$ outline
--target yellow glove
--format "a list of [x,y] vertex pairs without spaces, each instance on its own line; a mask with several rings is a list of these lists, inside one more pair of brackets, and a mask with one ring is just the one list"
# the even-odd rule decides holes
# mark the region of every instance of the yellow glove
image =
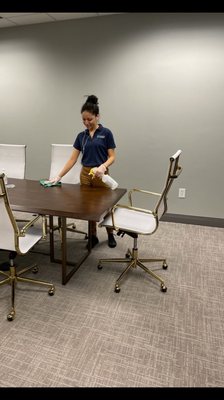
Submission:
[[102,164],[98,167],[95,167],[90,170],[89,175],[93,175],[92,176],[93,179],[95,176],[101,178],[102,178],[107,169],[104,164]]
[[95,176],[95,173],[97,169],[97,167],[94,167],[93,169],[92,167],[88,175],[92,175],[92,180]]

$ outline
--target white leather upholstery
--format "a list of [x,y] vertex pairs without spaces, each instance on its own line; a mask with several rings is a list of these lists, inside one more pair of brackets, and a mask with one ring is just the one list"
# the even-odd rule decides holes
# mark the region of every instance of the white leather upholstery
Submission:
[[[42,237],[42,228],[31,226],[27,231],[24,237],[19,237],[18,244],[20,248],[16,248],[16,237],[19,233],[19,229],[9,204],[7,198],[3,196],[0,196],[0,249],[12,251],[16,251],[20,254],[24,254],[28,252]],[[2,182],[0,186],[0,195],[4,193],[3,188],[3,180],[4,179],[0,178]]]
[[[15,231],[12,224],[5,206],[4,198],[0,196],[0,248],[6,250],[15,251]],[[1,187],[0,189],[0,195],[1,193]]]
[[[72,153],[73,149],[73,145],[71,144],[52,144],[51,155],[51,160],[50,175],[49,179],[52,179],[57,176],[66,163],[70,157]],[[76,163],[72,168],[61,180],[62,182],[71,184],[75,184],[80,182],[80,179],[81,163],[79,158]]]
[[27,253],[42,237],[42,229],[37,227],[30,227],[25,236],[26,237],[20,237],[19,240],[19,244],[20,252],[23,254]]
[[4,179],[4,174],[0,173],[0,250],[5,250],[9,252],[8,257],[9,257],[8,266],[7,264],[8,270],[0,270],[0,276],[4,278],[0,280],[0,286],[7,284],[11,285],[11,309],[7,316],[8,321],[12,321],[15,317],[15,289],[17,285],[17,282],[22,282],[49,287],[48,294],[53,295],[55,291],[55,288],[53,284],[49,282],[41,280],[37,280],[29,277],[23,277],[21,276],[29,271],[38,272],[38,268],[36,264],[23,268],[18,272],[14,260],[17,254],[22,255],[27,253],[45,234],[45,222],[43,219],[41,227],[33,225],[42,217],[38,216],[29,220],[24,226],[19,229],[18,225],[10,206],[7,190]]
[[0,144],[0,174],[4,168],[5,172],[5,173],[8,178],[12,178],[23,179],[25,178],[26,156],[26,145],[4,144]]
[[[124,208],[116,208],[114,214],[114,219],[115,227],[119,227],[119,229],[126,231],[135,232],[141,234],[151,234],[155,230],[157,225],[155,217],[151,214],[147,214],[143,212],[136,211]],[[100,225],[106,227],[113,227],[112,219],[111,214],[106,217]]]
[[155,205],[153,210],[145,210],[138,208],[132,207],[132,200],[128,206],[119,204],[113,208],[113,220],[111,213],[103,218],[99,225],[101,227],[108,227],[129,232],[148,235],[154,233],[158,227],[160,218],[162,217],[167,210],[167,196],[174,179],[180,174],[181,168],[178,164],[180,154],[182,150],[178,150],[174,155],[170,157],[170,161],[165,184],[161,193],[157,193],[139,189],[133,189],[129,191],[129,198],[133,197],[134,192],[140,192],[145,195],[154,196],[156,199]]

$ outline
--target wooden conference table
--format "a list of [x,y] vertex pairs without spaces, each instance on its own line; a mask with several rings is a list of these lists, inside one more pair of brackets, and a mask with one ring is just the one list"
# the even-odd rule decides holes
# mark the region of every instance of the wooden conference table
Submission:
[[[15,188],[7,189],[12,210],[17,211],[35,213],[42,215],[48,215],[50,224],[50,261],[61,263],[62,267],[62,284],[66,284],[71,277],[88,256],[91,250],[90,242],[91,226],[91,221],[99,222],[106,213],[120,200],[127,190],[123,188],[119,188],[112,190],[105,188],[96,188],[85,186],[81,186],[78,184],[64,184],[60,187],[57,186],[48,188],[44,188],[39,181],[34,180],[9,178],[7,182],[15,184]],[[71,218],[88,221],[88,249],[80,260],[73,262],[67,260],[66,218]],[[54,255],[54,240],[53,217],[55,216],[60,217],[62,225],[61,254],[61,259],[56,259]],[[74,266],[67,274],[67,265]]]

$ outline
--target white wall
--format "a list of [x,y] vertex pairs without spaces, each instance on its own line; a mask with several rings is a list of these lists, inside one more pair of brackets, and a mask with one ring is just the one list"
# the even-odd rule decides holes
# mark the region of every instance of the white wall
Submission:
[[[140,187],[158,192],[162,187],[169,156],[179,148],[183,150],[182,160],[183,172],[169,196],[169,212],[173,213],[223,218],[224,190],[223,179],[224,77],[224,14],[177,13],[137,14],[110,15],[103,17],[0,29],[0,143],[27,143],[27,178],[36,179],[48,177],[50,165],[50,143],[73,143],[77,133],[83,129],[80,113],[81,106],[85,100],[84,94],[96,94],[99,98],[102,123],[113,131],[117,146],[117,161],[111,169],[111,175],[119,182],[121,187]],[[185,187],[187,191],[186,199],[177,199],[178,187]]]

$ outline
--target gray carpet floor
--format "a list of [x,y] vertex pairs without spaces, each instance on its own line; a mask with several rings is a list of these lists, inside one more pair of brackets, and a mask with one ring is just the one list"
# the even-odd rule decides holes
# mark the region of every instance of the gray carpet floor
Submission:
[[[59,264],[52,264],[47,256],[33,253],[17,258],[17,262],[21,267],[36,261],[41,268],[35,278],[51,280],[56,286],[55,296],[49,297],[45,288],[19,283],[16,289],[16,316],[14,322],[8,322],[6,318],[10,304],[10,287],[6,285],[0,287],[0,316],[1,330],[0,353],[0,387],[7,387],[178,387],[223,387],[224,379],[224,270],[223,266],[224,252],[224,230],[219,228],[161,222],[158,230],[153,236],[141,236],[139,240],[139,252],[142,257],[167,257],[168,269],[164,271],[159,264],[149,266],[164,278],[168,289],[166,293],[161,292],[159,283],[139,269],[132,269],[122,283],[120,293],[114,293],[114,282],[124,268],[121,264],[106,264],[101,271],[97,269],[98,259],[102,257],[123,257],[128,247],[132,247],[132,239],[126,235],[122,238],[117,237],[117,247],[113,249],[108,248],[106,232],[102,227],[98,229],[100,243],[93,249],[91,254],[66,285],[61,285],[61,268]],[[70,259],[87,243],[81,240],[81,235],[71,235],[68,245]],[[0,262],[7,260],[7,253],[0,251]],[[48,242],[38,245],[38,250],[48,249]],[[86,229],[86,223],[79,221],[76,227]]]

